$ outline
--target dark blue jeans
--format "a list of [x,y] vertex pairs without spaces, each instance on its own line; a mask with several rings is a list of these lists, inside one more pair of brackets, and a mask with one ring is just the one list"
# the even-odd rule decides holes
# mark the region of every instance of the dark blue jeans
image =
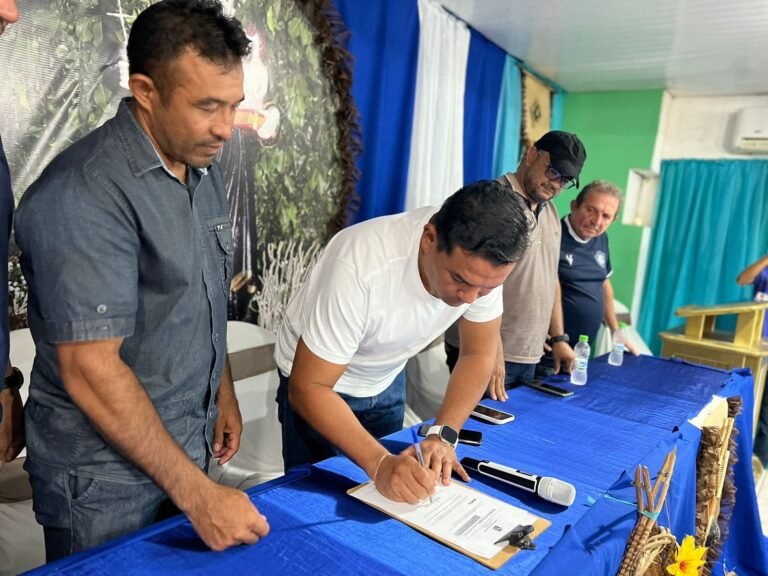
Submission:
[[156,521],[162,506],[168,501],[166,495],[152,481],[126,482],[87,477],[78,474],[72,469],[57,469],[46,467],[43,474],[30,473],[30,480],[33,490],[33,505],[38,522],[43,525],[47,563],[53,561],[144,527]]
[[[510,388],[520,381],[533,379],[537,364],[523,364],[507,361],[505,364],[505,388]],[[447,357],[446,362],[450,372],[452,372],[458,359],[459,353],[459,349],[446,342],[444,345]]]
[[[280,381],[277,393],[278,417],[282,425],[283,457],[286,471],[294,466],[316,462],[339,454],[339,450],[316,431],[291,407],[288,398],[288,379],[280,372]],[[403,370],[386,390],[375,396],[360,398],[353,397],[343,394],[338,394],[348,405],[365,429],[376,439],[401,430],[403,425],[405,405],[405,371]]]
[[537,364],[524,364],[506,361],[505,364],[505,388],[509,389],[523,381],[533,379]]

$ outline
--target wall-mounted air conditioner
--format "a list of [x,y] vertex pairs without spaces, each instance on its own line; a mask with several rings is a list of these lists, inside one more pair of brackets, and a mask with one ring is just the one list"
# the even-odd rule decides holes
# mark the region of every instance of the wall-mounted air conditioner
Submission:
[[751,108],[742,108],[733,115],[729,143],[729,149],[736,154],[768,154],[768,107],[755,107]]

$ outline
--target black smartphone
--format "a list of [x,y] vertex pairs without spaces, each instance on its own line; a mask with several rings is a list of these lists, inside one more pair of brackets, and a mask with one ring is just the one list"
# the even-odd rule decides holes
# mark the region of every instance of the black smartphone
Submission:
[[[482,432],[465,429],[460,429],[457,442],[470,445],[480,446],[482,442]],[[425,423],[421,425],[418,431],[418,436],[426,436],[427,432],[432,425],[432,424]]]
[[566,397],[574,395],[572,391],[537,380],[524,381],[525,385],[537,390],[560,397]]
[[480,446],[482,442],[482,432],[465,429],[461,429],[459,433],[459,443],[461,443],[476,446]]

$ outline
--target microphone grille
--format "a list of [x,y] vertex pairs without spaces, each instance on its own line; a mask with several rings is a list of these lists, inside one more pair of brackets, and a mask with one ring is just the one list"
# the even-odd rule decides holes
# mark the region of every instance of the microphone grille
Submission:
[[574,486],[569,483],[550,477],[542,477],[538,483],[537,494],[544,499],[563,506],[570,506],[574,502],[576,494],[576,490]]

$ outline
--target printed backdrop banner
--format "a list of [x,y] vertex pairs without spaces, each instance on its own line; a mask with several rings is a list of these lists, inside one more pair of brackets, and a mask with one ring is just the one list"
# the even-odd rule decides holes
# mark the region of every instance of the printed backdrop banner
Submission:
[[[339,156],[339,130],[336,115],[340,100],[324,70],[324,54],[318,46],[317,31],[306,15],[320,12],[302,9],[314,2],[286,0],[224,0],[223,5],[240,19],[253,46],[252,54],[244,61],[245,99],[237,114],[233,136],[218,157],[225,175],[236,246],[235,279],[232,286],[230,317],[257,320],[268,329],[280,313],[287,273],[302,272],[329,234],[329,223],[338,219],[338,210],[345,205],[339,193],[345,176]],[[119,100],[128,95],[127,36],[135,16],[150,4],[150,0],[27,0],[23,5],[24,17],[4,34],[0,59],[3,80],[0,84],[0,128],[12,174],[15,195],[18,199],[55,155],[114,115]]]

